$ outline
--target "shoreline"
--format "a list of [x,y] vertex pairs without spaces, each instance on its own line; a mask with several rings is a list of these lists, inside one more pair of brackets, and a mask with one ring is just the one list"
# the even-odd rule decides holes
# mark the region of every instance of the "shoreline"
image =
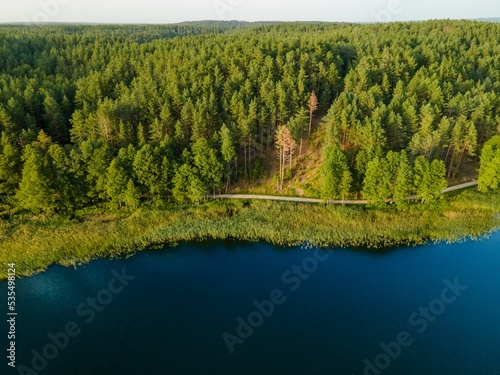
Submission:
[[376,208],[313,205],[302,203],[255,201],[209,201],[196,207],[161,210],[140,210],[126,214],[96,209],[92,212],[81,212],[71,219],[60,215],[19,216],[8,220],[0,220],[0,257],[1,267],[0,280],[6,279],[8,263],[16,263],[19,277],[30,276],[43,271],[52,265],[74,266],[87,263],[95,259],[130,255],[145,249],[162,248],[189,241],[222,240],[264,241],[277,246],[295,246],[307,241],[319,247],[364,248],[374,251],[391,247],[411,246],[440,241],[455,242],[467,238],[476,238],[500,229],[500,193],[480,193],[474,190],[466,190],[461,192],[456,192],[438,202],[431,210],[421,205],[409,205],[407,210],[397,211],[394,207]]

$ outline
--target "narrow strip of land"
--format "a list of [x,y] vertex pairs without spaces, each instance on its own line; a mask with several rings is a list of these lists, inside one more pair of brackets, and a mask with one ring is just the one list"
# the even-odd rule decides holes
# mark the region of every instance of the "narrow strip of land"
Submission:
[[[241,194],[223,194],[221,195],[210,195],[209,198],[212,199],[237,199],[260,200],[285,201],[291,202],[306,203],[325,203],[325,201],[321,199],[305,198],[296,197],[276,196],[261,195]],[[443,190],[442,193],[446,193],[450,192],[464,189],[478,185],[477,181],[473,181],[449,187]],[[356,205],[365,205],[369,202],[366,200],[330,200],[326,203],[331,204]],[[406,199],[413,200],[418,198],[418,196],[411,196]]]

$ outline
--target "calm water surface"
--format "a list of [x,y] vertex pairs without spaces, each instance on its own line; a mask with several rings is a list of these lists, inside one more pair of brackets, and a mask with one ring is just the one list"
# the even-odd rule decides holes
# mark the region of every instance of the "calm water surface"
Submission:
[[[218,242],[182,245],[174,249],[144,252],[126,260],[100,260],[76,269],[55,266],[43,274],[17,281],[17,364],[33,369],[32,361],[45,368],[41,371],[27,372],[10,369],[5,358],[0,365],[0,374],[94,375],[213,374],[323,374],[356,375],[360,374],[443,375],[500,374],[500,232],[487,240],[450,245],[441,244],[399,249],[382,253],[334,249],[318,253],[305,249],[281,249],[265,244]],[[63,332],[68,323],[77,334],[55,355],[49,334]],[[116,278],[116,272],[135,279],[109,282]],[[3,282],[0,293],[6,301],[7,289]],[[54,358],[46,361],[35,354],[45,355]],[[8,348],[5,327],[2,342]],[[272,297],[276,303],[264,302]]]

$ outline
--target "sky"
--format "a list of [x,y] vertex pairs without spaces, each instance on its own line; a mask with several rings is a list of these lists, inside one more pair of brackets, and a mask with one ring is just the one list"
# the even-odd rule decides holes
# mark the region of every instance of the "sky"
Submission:
[[287,21],[375,22],[419,20],[451,18],[455,19],[470,19],[486,17],[500,17],[500,0],[329,0],[164,0],[0,0],[0,22],[82,22],[105,23],[171,23],[198,20]]

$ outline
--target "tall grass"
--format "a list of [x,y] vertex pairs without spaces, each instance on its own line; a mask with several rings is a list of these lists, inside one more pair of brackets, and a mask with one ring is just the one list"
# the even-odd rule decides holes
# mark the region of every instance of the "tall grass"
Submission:
[[411,206],[405,211],[398,211],[393,207],[378,209],[258,201],[246,202],[234,201],[208,202],[200,206],[186,209],[172,208],[165,210],[139,210],[131,214],[111,213],[96,209],[93,213],[85,212],[77,213],[76,218],[69,219],[59,215],[49,216],[15,216],[8,220],[0,220],[0,279],[6,278],[7,263],[16,263],[18,275],[26,276],[42,271],[52,264],[73,265],[84,263],[96,258],[122,256],[133,253],[140,249],[172,245],[182,241],[213,239],[231,239],[251,241],[265,241],[278,245],[296,245],[307,240],[322,247],[365,247],[374,249],[395,246],[421,244],[431,241],[455,241],[468,237],[476,237],[500,228],[500,194],[483,194],[470,190],[453,195],[430,208],[418,205]]

